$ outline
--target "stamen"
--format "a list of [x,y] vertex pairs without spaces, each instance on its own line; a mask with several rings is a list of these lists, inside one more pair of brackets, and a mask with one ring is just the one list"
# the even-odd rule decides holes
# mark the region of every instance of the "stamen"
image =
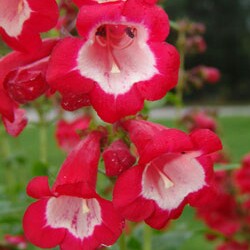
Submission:
[[20,0],[18,5],[17,14],[20,14],[22,12],[24,5],[23,0]]
[[111,69],[111,73],[112,73],[116,74],[121,72],[117,64],[113,61],[112,68]]
[[90,211],[88,205],[87,207],[87,202],[88,201],[84,200],[82,202],[82,208],[83,214],[88,213]]
[[163,173],[158,169],[158,172],[160,176],[164,183],[164,187],[167,189],[174,186],[174,183]]
[[113,74],[117,74],[121,72],[121,67],[120,69],[119,63],[115,55],[115,50],[122,50],[127,48],[133,44],[135,38],[137,33],[135,28],[129,26],[123,25],[119,25],[105,24],[107,25],[103,25],[98,28],[95,34],[96,41],[101,47],[105,47],[107,49],[108,59],[108,66],[107,71]]

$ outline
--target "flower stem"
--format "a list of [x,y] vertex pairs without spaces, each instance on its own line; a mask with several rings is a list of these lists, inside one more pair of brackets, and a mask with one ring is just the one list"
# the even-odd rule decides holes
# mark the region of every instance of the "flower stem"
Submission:
[[126,243],[126,237],[125,232],[123,232],[120,238],[119,242],[120,250],[127,250]]
[[45,124],[42,122],[40,122],[39,127],[39,137],[40,153],[40,161],[43,163],[47,163],[47,131],[46,124]]
[[47,150],[48,146],[47,129],[47,124],[46,120],[44,116],[44,112],[41,105],[43,104],[38,102],[36,103],[35,101],[35,107],[39,117],[38,127],[39,129],[39,158],[40,162],[44,164],[44,170],[45,174],[48,174],[47,164],[48,160],[48,155]]
[[180,111],[183,105],[183,95],[185,84],[185,47],[186,35],[184,31],[179,31],[179,33],[177,41],[177,45],[180,56],[180,63],[179,76],[179,80],[176,89],[176,96],[178,101],[176,105],[176,109],[177,115],[176,113],[177,118],[177,122],[180,117]]
[[179,27],[178,23],[173,21],[170,21],[170,27],[174,29],[175,30],[179,31],[180,28]]
[[151,228],[147,225],[145,223],[144,228],[144,237],[143,246],[143,250],[151,250],[151,246],[152,232]]

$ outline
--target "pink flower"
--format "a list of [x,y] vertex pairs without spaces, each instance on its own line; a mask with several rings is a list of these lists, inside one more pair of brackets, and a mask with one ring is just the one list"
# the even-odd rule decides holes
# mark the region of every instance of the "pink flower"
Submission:
[[130,152],[130,151],[127,145],[121,140],[116,140],[104,150],[103,154],[103,158],[105,166],[106,174],[108,176],[117,176],[129,168],[135,163],[136,159]]
[[186,48],[187,52],[192,53],[204,53],[206,51],[207,47],[207,45],[203,37],[199,35],[195,35],[195,36],[188,37],[186,41]]
[[72,110],[81,106],[75,106],[75,99],[83,105],[89,101],[102,119],[107,122],[113,122],[125,116],[134,114],[142,109],[144,100],[156,100],[162,98],[177,82],[179,63],[179,57],[174,47],[164,42],[169,32],[169,24],[167,15],[161,8],[151,4],[146,4],[142,1],[129,0],[125,1],[109,2],[101,4],[84,5],[80,10],[77,21],[78,32],[84,39],[72,38],[67,38],[60,42],[53,52],[47,76],[51,87],[59,91],[65,99],[69,99],[64,107],[68,110]]
[[27,249],[27,242],[26,238],[22,235],[5,235],[4,237],[5,239],[8,243],[9,244],[13,246],[17,247],[17,249]]
[[207,199],[210,201],[217,201],[215,202],[210,202],[204,205],[205,206],[200,206],[197,210],[198,217],[202,218],[209,227],[224,234],[225,236],[230,237],[240,230],[241,226],[241,216],[239,212],[239,207],[236,201],[234,196],[230,193],[233,187],[232,184],[232,179],[229,172],[225,171],[216,171],[214,177],[213,181],[213,185],[214,192],[211,192]]
[[49,87],[45,78],[46,73],[51,52],[54,47],[57,43],[59,39],[48,39],[43,41],[41,48],[37,51],[33,53],[28,54],[20,52],[13,52],[1,58],[0,63],[0,80],[3,84],[10,97],[19,103],[23,103],[34,100],[47,91]]
[[25,111],[21,109],[19,109],[17,104],[12,100],[8,94],[3,88],[1,78],[1,67],[0,70],[0,110],[1,118],[5,127],[6,131],[11,135],[14,136],[18,136],[22,131],[27,124],[27,119],[25,115]]
[[33,0],[0,0],[0,34],[5,42],[14,49],[24,51],[35,51],[41,45],[41,41],[39,33],[42,32],[48,31],[56,25],[58,17],[58,8],[56,2],[53,0],[45,0],[41,1]]
[[212,166],[212,160],[206,155],[221,148],[221,143],[218,137],[209,130],[198,130],[188,135],[183,132],[176,129],[168,129],[156,124],[141,120],[131,120],[124,123],[124,126],[128,132],[131,140],[137,148],[140,157],[137,165],[129,169],[119,176],[114,188],[113,201],[115,206],[122,215],[127,219],[134,221],[139,221],[143,220],[152,227],[159,229],[165,226],[170,219],[176,218],[180,215],[185,204],[198,205],[204,195],[207,191],[210,183],[213,171]]
[[83,135],[84,130],[86,130],[89,126],[91,119],[91,118],[86,116],[84,117],[80,117],[76,119],[71,122],[68,122],[64,120],[60,120],[57,124],[56,131],[56,137],[58,144],[62,149],[68,153],[80,142],[81,138]]
[[204,206],[198,208],[198,216],[204,220],[209,227],[220,232],[226,236],[229,237],[236,233],[236,232],[240,230],[241,226],[239,214],[237,212],[237,204],[233,196],[230,195],[225,193],[218,193],[212,196],[208,197],[207,197],[210,201],[214,201],[215,202],[211,202]]
[[200,71],[203,78],[207,83],[215,84],[216,83],[220,80],[221,76],[220,72],[217,68],[204,66],[201,66]]
[[235,181],[237,185],[242,193],[250,193],[250,154],[247,154],[242,160],[242,165],[240,169],[235,171]]
[[217,247],[217,250],[248,250],[249,248],[249,244],[246,242],[239,242],[232,240],[233,241],[226,242]]
[[217,128],[217,124],[215,119],[215,115],[211,112],[208,111],[210,110],[190,110],[182,117],[182,121],[187,129],[189,130],[187,131],[192,131],[196,129],[209,129],[214,132],[216,132]]
[[26,126],[28,122],[27,117],[26,119],[26,114],[25,110],[15,107],[13,111],[14,117],[12,122],[10,121],[6,117],[2,116],[2,120],[6,130],[8,134],[13,135],[11,136],[17,137],[23,130]]
[[120,217],[115,211],[111,202],[103,199],[95,192],[97,173],[97,168],[100,155],[100,144],[99,146],[100,134],[97,132],[92,132],[85,140],[81,141],[73,151],[69,154],[60,171],[51,190],[48,185],[48,179],[45,177],[35,177],[29,184],[27,188],[27,193],[32,197],[39,200],[29,206],[24,215],[23,224],[25,234],[28,240],[39,247],[46,248],[51,248],[59,245],[62,250],[72,249],[76,250],[80,250],[84,249],[93,250],[102,245],[113,245],[122,232],[123,222]]
[[[84,5],[91,4],[100,4],[112,2],[125,2],[128,0],[73,0],[78,7],[80,7]],[[144,2],[148,4],[154,4],[158,1],[156,0],[137,0],[138,2],[141,1],[139,2]]]

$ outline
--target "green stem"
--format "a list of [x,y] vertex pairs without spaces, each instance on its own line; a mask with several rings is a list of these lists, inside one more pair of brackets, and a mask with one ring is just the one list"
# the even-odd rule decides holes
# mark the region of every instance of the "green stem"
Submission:
[[176,95],[178,102],[176,105],[176,110],[177,114],[176,115],[177,121],[179,120],[180,116],[180,111],[183,106],[183,95],[185,84],[185,45],[186,35],[184,31],[180,31],[179,34],[177,41],[177,45],[180,56],[180,63],[179,76],[179,80],[176,89]]
[[170,27],[175,30],[178,31],[179,31],[180,28],[179,27],[178,23],[173,21],[170,21]]
[[120,250],[126,250],[127,249],[126,244],[126,237],[125,232],[123,232],[119,240],[119,242]]
[[48,160],[48,150],[47,152],[48,144],[47,127],[47,123],[45,119],[43,109],[42,111],[41,103],[37,102],[37,103],[35,102],[34,104],[39,117],[39,121],[38,125],[39,129],[39,159],[46,169],[44,169],[46,174],[48,174],[47,164]]
[[42,121],[39,125],[39,137],[40,153],[40,161],[43,163],[47,163],[48,159],[47,154],[47,144],[48,146],[47,137],[47,132],[46,123],[45,125]]
[[151,244],[152,236],[152,229],[148,226],[145,224],[144,227],[144,237],[143,246],[143,250],[151,250],[151,246],[152,242]]

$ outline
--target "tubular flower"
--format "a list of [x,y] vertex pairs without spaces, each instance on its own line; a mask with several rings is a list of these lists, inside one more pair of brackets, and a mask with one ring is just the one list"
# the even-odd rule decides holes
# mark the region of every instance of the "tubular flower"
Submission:
[[39,34],[40,32],[44,32],[49,30],[55,26],[57,22],[58,16],[58,8],[56,2],[53,0],[45,0],[41,1],[33,0],[0,0],[0,34],[5,42],[14,49],[22,51],[33,51],[38,48],[41,44],[41,40]]
[[27,124],[27,119],[25,115],[25,111],[21,109],[19,109],[17,104],[12,100],[8,94],[3,88],[1,78],[1,71],[0,73],[0,112],[3,123],[7,132],[8,133],[13,136],[18,136],[22,131]]
[[245,156],[244,157],[241,164],[241,168],[236,171],[235,174],[235,180],[236,184],[242,193],[250,193],[250,179],[249,181],[250,173],[250,153]]
[[113,201],[115,206],[122,215],[127,219],[134,221],[138,221],[145,220],[145,222],[154,228],[159,229],[165,226],[168,221],[179,216],[185,204],[198,205],[202,202],[202,198],[209,189],[210,180],[213,174],[211,161],[208,154],[221,148],[221,143],[218,137],[214,133],[209,130],[198,130],[188,135],[183,132],[176,129],[168,129],[156,124],[144,121],[135,120],[131,120],[124,123],[124,127],[128,131],[131,140],[137,148],[140,157],[137,165],[129,169],[119,176],[114,188]]
[[120,139],[115,141],[105,149],[102,156],[103,156],[106,174],[108,176],[117,176],[129,168],[135,163],[136,159],[130,152],[130,151],[127,145]]
[[122,232],[123,225],[123,221],[115,211],[111,202],[103,199],[95,193],[95,189],[97,173],[97,168],[100,155],[100,144],[99,146],[100,134],[97,132],[93,132],[77,145],[77,146],[69,155],[62,167],[51,190],[48,185],[48,181],[46,177],[35,177],[29,184],[27,188],[27,192],[30,196],[39,200],[28,207],[24,216],[23,223],[25,235],[29,241],[38,246],[44,248],[51,248],[60,245],[61,250],[69,249],[80,250],[84,249],[93,250],[102,245],[113,245]]
[[164,42],[169,32],[169,24],[167,15],[161,8],[151,4],[146,4],[142,1],[129,0],[125,1],[109,2],[101,4],[84,5],[80,10],[77,21],[77,26],[79,33],[85,39],[71,38],[66,38],[54,49],[49,67],[47,77],[51,87],[59,91],[67,102],[63,107],[68,110],[80,107],[75,105],[74,98],[79,102],[85,103],[84,99],[88,99],[101,118],[107,122],[113,122],[125,116],[134,114],[142,109],[144,100],[156,100],[161,98],[177,83],[179,63],[179,56],[174,47]]
[[64,120],[60,120],[57,124],[56,131],[56,137],[58,144],[62,149],[68,153],[80,142],[81,138],[81,136],[83,133],[89,126],[91,119],[91,118],[86,116],[84,117],[80,117],[76,119],[71,122],[68,122]]
[[[111,2],[125,2],[128,0],[73,0],[78,7],[80,7],[87,4],[101,4]],[[148,4],[154,4],[158,1],[156,0],[137,0],[143,2],[144,2]]]
[[47,69],[50,56],[52,50],[57,43],[59,39],[47,39],[43,41],[41,48],[37,51],[33,53],[28,54],[20,52],[13,52],[1,58],[0,63],[0,81],[2,81],[4,87],[9,94],[11,98],[19,103],[23,103],[34,100],[44,93],[49,87],[46,81],[45,76]]

